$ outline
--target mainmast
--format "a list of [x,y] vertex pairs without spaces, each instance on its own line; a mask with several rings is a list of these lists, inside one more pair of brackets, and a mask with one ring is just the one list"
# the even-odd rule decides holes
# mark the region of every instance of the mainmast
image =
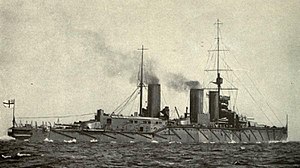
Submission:
[[141,49],[137,49],[142,51],[141,59],[141,63],[140,67],[141,65],[140,74],[140,81],[139,85],[140,89],[140,99],[139,112],[139,116],[143,115],[142,114],[142,110],[143,96],[143,89],[144,85],[143,80],[143,56],[144,50],[148,50],[145,48],[144,48],[143,44]]
[[219,61],[220,57],[219,59],[220,55],[220,24],[222,24],[219,20],[218,18],[217,21],[215,24],[217,28],[217,38],[216,36],[217,42],[217,75],[216,82],[218,89],[218,100],[219,108],[221,107],[220,104],[220,96],[221,84],[223,83],[223,79],[220,76],[220,69],[219,65],[220,67],[219,63],[220,65]]

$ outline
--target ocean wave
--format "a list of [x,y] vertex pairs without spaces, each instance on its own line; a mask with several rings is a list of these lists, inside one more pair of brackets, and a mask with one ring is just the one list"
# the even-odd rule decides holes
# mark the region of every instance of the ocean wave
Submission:
[[132,144],[129,142],[122,142],[111,141],[115,144],[107,143],[89,143],[77,142],[71,145],[64,143],[27,143],[23,141],[10,141],[6,142],[0,142],[0,167],[91,167],[177,167],[181,168],[188,167],[300,167],[300,149],[300,143],[291,142],[285,143],[263,143],[259,144],[251,143],[245,144],[239,143],[235,144],[219,143],[209,144],[211,143],[203,143],[179,144],[175,141],[154,143],[136,142]]

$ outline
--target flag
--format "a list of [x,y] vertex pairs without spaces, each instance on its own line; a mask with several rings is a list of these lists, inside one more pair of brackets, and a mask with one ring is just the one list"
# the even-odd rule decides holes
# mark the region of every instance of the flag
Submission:
[[11,100],[7,100],[3,101],[3,103],[4,107],[9,108],[10,108],[14,107],[15,103],[15,100],[13,99]]

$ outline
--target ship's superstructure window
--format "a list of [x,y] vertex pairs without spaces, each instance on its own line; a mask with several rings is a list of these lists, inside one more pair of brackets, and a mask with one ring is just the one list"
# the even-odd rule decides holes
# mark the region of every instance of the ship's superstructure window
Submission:
[[151,121],[148,121],[148,124],[151,124]]
[[147,121],[143,121],[144,124],[147,124]]
[[107,124],[111,124],[112,123],[112,119],[110,118],[107,119]]
[[135,124],[139,123],[137,122],[139,121],[134,121]]
[[130,123],[133,123],[133,120],[129,120]]

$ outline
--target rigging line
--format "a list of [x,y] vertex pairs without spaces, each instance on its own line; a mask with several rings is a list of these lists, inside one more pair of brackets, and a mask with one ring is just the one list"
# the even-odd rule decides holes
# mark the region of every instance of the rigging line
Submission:
[[172,109],[170,109],[169,114],[169,118],[172,119],[173,119],[173,113]]
[[136,88],[133,93],[122,102],[117,108],[113,110],[113,112],[118,111],[124,103],[134,95],[139,88]]
[[116,112],[120,111],[120,110],[126,102],[127,101],[131,98],[130,97],[126,98],[114,111],[113,109],[113,113]]
[[[280,122],[281,126],[285,126],[283,124],[276,114],[274,110],[270,105],[266,98],[260,91],[255,83],[247,72],[246,73],[246,74],[248,78],[251,82],[254,87],[257,91],[265,100],[267,105],[275,116],[278,121]],[[241,64],[233,54],[233,56],[234,58],[240,66],[242,66]]]
[[[205,68],[206,69],[210,68],[209,67],[209,62],[211,58],[210,54],[208,54],[206,63]],[[202,87],[204,84],[204,79],[202,82]],[[205,70],[203,73],[204,77],[205,75]]]
[[[215,54],[210,54],[209,52],[207,62],[206,69],[210,69],[211,67],[214,68],[214,64],[212,60],[213,60],[215,56],[213,55]],[[211,62],[211,63],[210,64],[210,62]]]
[[49,116],[35,117],[15,117],[18,119],[36,119],[51,118],[65,118],[77,116],[85,116],[93,114],[96,114],[94,113],[85,113],[87,114],[75,115],[66,115],[58,116],[60,115],[56,116]]
[[236,94],[235,103],[235,105],[237,101],[237,97],[239,96],[239,90],[237,90]]
[[[255,100],[253,96],[250,92],[245,86],[235,73],[233,71],[233,74],[237,77],[238,81],[240,81],[243,86],[247,92],[250,96],[254,103],[258,104],[256,100]],[[269,121],[273,126],[274,124],[273,123],[264,112],[262,108],[263,107],[258,106],[256,107],[260,107],[259,108],[264,115]]]
[[139,109],[139,103],[137,103],[136,106],[137,112]]
[[220,39],[220,41],[222,45],[225,49],[225,50],[229,50],[229,46],[228,48],[227,45],[224,43],[223,42],[222,31],[220,29],[220,35],[219,33]]
[[[181,114],[182,114],[182,113],[178,107],[177,109],[178,113]],[[182,116],[177,116],[176,112],[177,114],[176,110],[174,110],[175,116],[180,117],[178,119]]]
[[[126,106],[134,100],[135,100],[138,95],[139,94],[134,94],[136,95],[132,94],[128,100],[127,98],[127,100],[122,107],[119,108],[119,112],[116,113],[119,114],[124,110]],[[131,97],[135,96],[134,97],[134,98]]]
[[[210,58],[207,62],[207,69],[209,69],[212,65],[212,70],[216,65],[216,61],[212,61],[213,59],[217,59],[216,54],[215,56],[215,52],[208,52],[208,57]],[[215,44],[209,49],[213,48],[213,50],[217,50],[216,44],[217,46],[217,41],[215,41]],[[211,64],[208,63],[210,60]]]
[[[214,68],[214,64],[213,63],[209,64],[209,62],[215,62],[213,61],[212,61],[214,57],[214,55],[209,53],[208,56],[207,62],[206,69],[210,69],[211,65],[213,70]],[[204,75],[205,77],[206,75],[205,74],[208,74],[208,72],[204,71]],[[202,85],[206,85],[204,83],[204,80]],[[209,85],[210,82],[206,84],[207,85]]]
[[[135,101],[136,101],[136,96],[137,98],[138,94],[135,94],[133,98],[134,99],[132,99],[127,103],[129,104]],[[125,109],[125,106],[124,107]]]
[[236,108],[236,103],[238,95],[238,90],[237,90],[233,103]]
[[221,41],[222,45],[225,49],[223,50],[230,50],[230,48],[224,43],[222,42],[224,41]]
[[231,83],[228,79],[224,78],[222,78],[226,80],[224,81],[227,81],[231,86],[235,88],[235,87],[232,82]]
[[[226,72],[227,78],[224,78],[232,87],[236,87],[233,83],[229,81],[229,75],[227,70]],[[227,68],[225,69],[230,69],[232,68],[228,65],[230,64],[227,64],[227,63],[223,57],[220,58],[223,60],[224,66]],[[232,94],[231,93],[230,91],[229,94],[230,98]],[[225,58],[225,54],[224,52],[224,56]],[[236,99],[235,102],[233,103],[236,103]]]
[[[224,78],[228,83],[231,84],[233,87],[237,87],[233,83],[229,81],[229,74],[228,74],[228,71],[226,71],[227,78]],[[226,62],[224,58],[221,58],[223,60],[224,63],[227,66],[228,69],[231,69],[231,67]],[[228,79],[227,79],[228,78]]]
[[168,104],[165,99],[165,96],[163,91],[161,91],[164,103],[166,103],[163,105],[167,105]]
[[135,95],[136,98],[137,94],[136,93],[138,89],[137,87],[136,89],[126,100],[122,103],[124,107],[130,100],[131,100],[134,95]]
[[285,126],[283,124],[276,114],[274,110],[270,105],[269,103],[265,97],[258,89],[254,82],[250,77],[248,73],[246,72],[247,75],[249,79],[252,83],[254,87],[260,94],[264,99],[266,99],[266,103],[267,105],[275,116],[279,122],[280,122],[281,126]]
[[[218,59],[218,55],[214,54],[215,60],[213,63],[213,67],[216,69],[218,69],[218,63],[217,65]],[[216,50],[217,50],[217,49],[216,48]]]
[[[133,95],[128,98],[126,100],[118,110],[118,113],[120,113],[125,107],[131,99]],[[116,112],[117,112],[117,111],[116,110]]]
[[[205,68],[209,68],[209,64],[208,64],[210,60],[211,59],[212,59],[213,54],[210,54],[210,52],[208,52],[208,56],[206,65],[208,66]],[[213,47],[213,44],[209,49],[210,51]]]
[[136,100],[137,99],[134,99],[134,104],[133,102],[130,110],[131,113],[133,110],[133,108],[135,104]]
[[119,115],[126,107],[126,106],[134,101],[135,101],[135,100],[138,95],[139,94],[135,94],[135,97],[133,99],[129,99],[124,105],[123,107],[122,105],[122,107],[118,113],[116,114]]

